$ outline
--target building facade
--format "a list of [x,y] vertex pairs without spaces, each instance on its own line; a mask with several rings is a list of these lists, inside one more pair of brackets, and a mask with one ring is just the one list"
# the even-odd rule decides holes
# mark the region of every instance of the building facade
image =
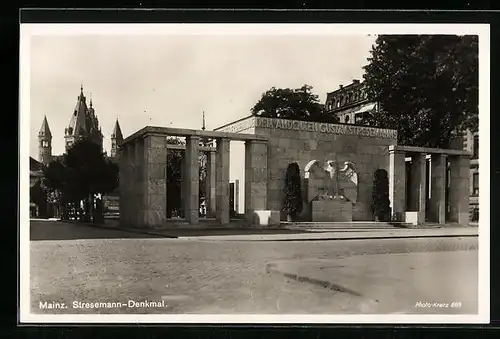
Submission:
[[353,82],[346,86],[340,85],[338,89],[332,92],[327,93],[326,101],[324,106],[327,113],[336,115],[339,119],[339,123],[359,124],[363,124],[363,118],[372,111],[378,110],[378,104],[373,102],[369,99],[365,90],[364,83],[354,79]]

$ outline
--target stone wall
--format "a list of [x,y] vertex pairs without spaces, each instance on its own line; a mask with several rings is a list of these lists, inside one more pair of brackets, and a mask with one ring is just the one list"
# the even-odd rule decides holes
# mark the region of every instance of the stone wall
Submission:
[[309,161],[316,160],[323,164],[328,160],[332,160],[340,162],[351,161],[355,164],[358,174],[358,201],[353,207],[353,220],[372,220],[371,205],[371,196],[374,171],[379,168],[389,169],[388,145],[396,144],[397,140],[396,131],[349,125],[309,123],[288,120],[254,117],[255,134],[269,136],[268,147],[268,180],[267,201],[268,209],[275,210],[280,210],[283,196],[283,188],[286,169],[289,163],[297,162],[300,168],[302,178],[304,174],[304,168]]

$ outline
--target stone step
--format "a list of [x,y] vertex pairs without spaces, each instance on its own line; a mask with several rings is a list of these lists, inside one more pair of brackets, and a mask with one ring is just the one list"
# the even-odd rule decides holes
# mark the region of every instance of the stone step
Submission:
[[379,222],[361,221],[359,222],[281,222],[281,225],[287,228],[292,229],[302,229],[306,228],[312,230],[345,229],[376,229],[399,228],[405,228],[411,225],[407,223],[397,222]]

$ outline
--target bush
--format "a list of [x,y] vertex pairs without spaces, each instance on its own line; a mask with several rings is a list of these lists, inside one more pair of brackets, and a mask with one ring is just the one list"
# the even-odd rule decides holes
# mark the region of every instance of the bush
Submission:
[[295,220],[297,216],[303,209],[301,191],[301,183],[300,170],[298,165],[296,162],[289,164],[286,172],[285,183],[285,191],[283,204],[282,211],[286,212],[288,216],[290,216],[292,220]]
[[390,212],[389,189],[389,183],[387,171],[383,169],[377,169],[374,174],[373,188],[372,193],[372,211],[375,217],[380,221],[390,221]]

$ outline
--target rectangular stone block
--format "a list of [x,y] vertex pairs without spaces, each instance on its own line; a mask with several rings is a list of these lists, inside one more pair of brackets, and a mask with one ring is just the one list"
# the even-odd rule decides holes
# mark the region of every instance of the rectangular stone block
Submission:
[[312,202],[312,222],[348,222],[352,221],[352,203],[346,201],[338,200],[318,200]]
[[147,166],[147,174],[146,174],[148,179],[166,179],[167,175],[167,167],[166,163],[149,163],[145,166]]
[[165,224],[166,220],[166,215],[165,211],[161,210],[145,210],[144,214],[145,220],[145,224],[149,227],[162,226]]
[[146,159],[145,163],[161,163],[166,164],[167,162],[167,149],[165,148],[161,148],[158,147],[154,148],[149,148],[145,149],[145,153]]
[[280,225],[280,212],[276,210],[255,210],[251,222],[253,225],[262,226],[276,226]]

